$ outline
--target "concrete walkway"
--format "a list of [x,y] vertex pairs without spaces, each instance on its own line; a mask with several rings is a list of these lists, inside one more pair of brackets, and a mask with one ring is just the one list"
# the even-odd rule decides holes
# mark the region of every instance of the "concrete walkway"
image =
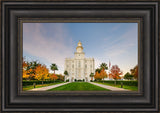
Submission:
[[71,82],[66,82],[68,83],[63,83],[49,86],[39,88],[35,88],[27,91],[44,91],[54,88],[64,85],[68,84],[69,83]]
[[131,91],[126,89],[114,87],[106,85],[96,83],[92,82],[88,82],[90,83],[94,85],[95,85],[108,89],[112,91]]

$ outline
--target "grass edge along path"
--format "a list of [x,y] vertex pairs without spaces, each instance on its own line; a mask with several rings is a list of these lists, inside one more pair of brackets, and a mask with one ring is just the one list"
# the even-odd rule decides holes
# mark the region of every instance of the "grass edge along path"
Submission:
[[40,84],[36,85],[35,88],[33,87],[35,86],[31,85],[23,86],[23,91],[27,91],[33,89],[38,88],[49,86],[58,84],[63,83],[65,82],[57,82],[55,83],[43,84],[44,85]]
[[64,85],[51,89],[47,90],[48,91],[111,91],[108,89],[104,88],[91,84],[87,82],[74,82]]
[[[138,87],[137,86],[133,86],[123,85],[123,89],[126,89],[132,91],[138,91]],[[99,82],[94,82],[96,83],[106,85],[115,87],[120,88],[121,88],[121,85],[118,84],[116,85],[110,83],[106,83],[105,81],[105,83]]]

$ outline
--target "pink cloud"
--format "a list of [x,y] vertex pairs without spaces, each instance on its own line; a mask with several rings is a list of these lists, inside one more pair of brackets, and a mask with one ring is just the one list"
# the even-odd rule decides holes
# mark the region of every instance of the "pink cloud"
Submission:
[[64,66],[64,60],[66,57],[70,57],[73,53],[72,43],[72,39],[69,35],[67,31],[67,30],[63,24],[56,24],[50,27],[53,31],[52,36],[48,35],[43,35],[48,33],[47,29],[44,29],[44,27],[42,24],[38,23],[27,23],[23,24],[23,51],[28,53],[33,56],[36,56],[45,60],[51,64],[52,63],[56,63],[60,68],[59,72],[60,72],[64,71],[62,70]]

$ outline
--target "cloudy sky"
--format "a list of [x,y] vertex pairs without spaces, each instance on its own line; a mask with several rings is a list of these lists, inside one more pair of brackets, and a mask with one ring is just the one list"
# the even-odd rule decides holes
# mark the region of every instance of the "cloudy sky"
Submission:
[[95,60],[95,69],[100,65],[100,63],[104,62],[108,64],[110,59],[111,65],[117,64],[123,72],[124,74],[136,65],[138,61],[138,24],[136,23],[23,23],[23,55],[27,61],[31,61],[36,60],[50,68],[51,63],[57,63],[59,70],[55,72],[63,74],[64,70],[64,62],[66,57],[69,58],[74,57],[74,52],[76,51],[76,47],[79,40],[81,41],[83,46],[86,57],[93,57]]

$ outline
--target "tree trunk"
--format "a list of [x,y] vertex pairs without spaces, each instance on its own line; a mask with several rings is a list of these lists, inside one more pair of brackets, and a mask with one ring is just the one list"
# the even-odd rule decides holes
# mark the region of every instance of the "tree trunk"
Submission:
[[116,79],[114,84],[115,84],[116,87]]
[[64,83],[66,80],[66,76],[64,76]]
[[35,88],[36,87],[36,83],[33,83],[33,87]]
[[121,88],[123,88],[123,82],[121,82]]
[[55,75],[55,71],[54,69],[54,73]]
[[42,84],[43,86],[43,82],[42,80]]

